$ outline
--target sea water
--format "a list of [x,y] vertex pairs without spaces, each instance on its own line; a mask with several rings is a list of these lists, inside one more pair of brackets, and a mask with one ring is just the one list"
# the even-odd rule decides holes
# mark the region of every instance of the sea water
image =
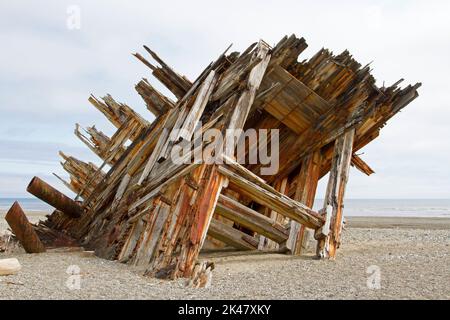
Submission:
[[[347,216],[363,216],[386,217],[445,217],[450,218],[450,199],[346,199],[344,205],[344,214]],[[318,210],[323,207],[323,200],[315,200],[314,209]]]
[[24,211],[36,211],[47,212],[51,213],[54,209],[50,206],[44,202],[38,199],[34,198],[0,198],[0,210],[3,211],[7,211],[12,206],[15,201],[18,201],[20,205]]
[[[344,212],[346,216],[368,216],[391,217],[446,217],[450,218],[450,199],[361,199],[346,199],[345,203]],[[10,208],[14,201],[18,200],[22,208],[26,211],[38,211],[51,212],[54,210],[50,206],[38,199],[34,198],[23,198],[19,199],[9,198],[0,198],[0,210],[4,211]],[[317,199],[314,205],[314,209],[319,210],[323,205],[323,200]]]

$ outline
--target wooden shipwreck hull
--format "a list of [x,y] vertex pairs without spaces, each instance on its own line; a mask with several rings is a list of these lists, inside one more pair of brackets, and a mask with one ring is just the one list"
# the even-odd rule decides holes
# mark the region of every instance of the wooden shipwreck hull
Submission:
[[[194,278],[212,266],[198,263],[199,253],[206,241],[230,246],[240,250],[278,250],[298,256],[315,238],[317,257],[335,258],[342,230],[344,195],[351,165],[369,175],[374,171],[355,153],[377,137],[386,122],[416,98],[420,84],[399,88],[400,82],[388,87],[377,87],[368,66],[362,66],[346,51],[338,56],[327,50],[321,50],[309,60],[298,62],[299,56],[307,47],[306,40],[292,36],[283,38],[274,48],[262,41],[253,44],[242,53],[224,53],[207,67],[194,82],[178,74],[151,50],[144,46],[146,52],[155,62],[151,63],[143,55],[135,54],[151,71],[153,75],[171,91],[177,100],[166,97],[144,79],[136,85],[136,90],[156,119],[151,123],[128,106],[117,102],[110,95],[100,99],[90,96],[89,101],[108,118],[118,131],[110,138],[94,127],[83,129],[76,124],[75,134],[103,161],[99,167],[61,153],[63,166],[70,176],[65,185],[79,196],[73,201],[35,180],[28,187],[31,192],[57,209],[48,219],[34,227],[38,235],[50,243],[52,234],[55,241],[65,237],[96,252],[97,256],[146,267],[146,274],[164,278],[189,277]],[[276,174],[264,175],[263,163],[242,164],[231,154],[221,152],[223,145],[231,146],[232,152],[239,144],[247,146],[247,152],[262,147],[258,144],[228,138],[225,134],[230,129],[256,130],[268,129],[269,136],[278,128],[279,148],[279,169]],[[185,155],[182,162],[173,160],[173,152],[211,129],[224,133],[224,141],[210,140]],[[318,212],[312,210],[318,181],[330,172],[323,209]],[[192,161],[196,153],[207,148],[217,151],[210,156],[222,159],[222,163]]]

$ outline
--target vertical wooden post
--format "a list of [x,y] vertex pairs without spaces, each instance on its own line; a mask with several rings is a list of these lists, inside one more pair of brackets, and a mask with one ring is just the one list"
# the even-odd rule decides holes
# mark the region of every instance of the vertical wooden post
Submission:
[[209,227],[212,220],[219,196],[226,180],[221,174],[219,174],[215,165],[207,165],[203,179],[203,187],[201,192],[197,193],[194,205],[193,204],[191,214],[194,220],[190,228],[190,236],[185,248],[186,252],[186,258],[184,261],[184,277],[190,277],[195,266],[195,263],[206,238]]
[[[275,250],[280,248],[279,244],[278,243],[274,241],[269,239],[262,235],[260,235],[260,243],[258,247],[259,250]],[[280,180],[278,180],[275,184],[275,189],[281,193],[283,194],[287,194],[288,192],[288,178],[284,178]],[[266,210],[269,214],[267,215],[276,222],[281,223],[279,224],[284,225],[284,223],[283,223],[286,218],[282,215],[273,210],[266,208]]]
[[346,184],[347,184],[352,154],[355,130],[351,129],[336,139],[328,184],[325,199],[324,206],[327,216],[325,225],[320,229],[316,231],[316,239],[318,240],[317,251],[318,257],[334,259],[336,255],[336,251],[340,244],[340,238],[342,229],[344,200]]
[[[151,238],[156,237],[157,244],[154,247],[154,253],[150,259],[150,265],[145,274],[152,274],[159,278],[174,279],[180,277],[192,277],[199,253],[205,240],[215,209],[220,193],[226,183],[227,179],[218,172],[216,165],[203,164],[196,168],[192,173],[193,181],[199,185],[194,191],[188,186],[182,186],[178,195],[174,197],[175,203],[173,203],[164,224],[161,229],[161,235],[155,235],[150,231],[149,236]],[[177,182],[170,187],[180,188],[179,183]]]
[[[312,208],[313,206],[318,183],[320,176],[320,168],[322,157],[320,150],[305,157],[302,162],[299,174],[297,178],[297,184],[294,199]],[[291,221],[291,226],[289,238],[286,244],[286,246],[290,253],[294,255],[300,255],[305,248],[306,250],[309,239],[313,237],[314,233],[313,231],[308,229],[304,226],[295,221]]]
[[18,202],[15,202],[6,215],[5,218],[14,234],[24,248],[27,253],[41,253],[46,251],[44,246],[24,213]]

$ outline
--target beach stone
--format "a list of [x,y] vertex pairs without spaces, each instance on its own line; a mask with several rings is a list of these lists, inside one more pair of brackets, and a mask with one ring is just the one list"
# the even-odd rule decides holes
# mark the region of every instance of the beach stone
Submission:
[[22,268],[21,264],[19,262],[16,258],[10,258],[8,259],[0,259],[0,276],[4,276],[17,274]]

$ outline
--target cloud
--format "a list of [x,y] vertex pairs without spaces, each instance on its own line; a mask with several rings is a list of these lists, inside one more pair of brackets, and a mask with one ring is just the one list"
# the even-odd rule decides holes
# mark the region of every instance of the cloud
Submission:
[[[152,118],[134,89],[134,84],[145,76],[159,89],[168,95],[167,90],[150,76],[150,70],[130,55],[136,51],[143,52],[142,45],[147,43],[178,71],[194,80],[202,69],[232,42],[234,50],[242,51],[252,42],[261,38],[274,45],[283,35],[293,33],[305,37],[310,47],[299,59],[306,59],[324,46],[337,53],[348,48],[361,63],[373,62],[373,72],[379,82],[390,84],[404,77],[406,83],[423,82],[421,97],[387,125],[379,139],[365,148],[364,158],[377,172],[376,176],[368,178],[353,172],[350,178],[348,197],[377,197],[450,197],[448,160],[450,128],[447,124],[450,99],[447,94],[450,46],[448,41],[450,1],[355,1],[255,1],[149,1],[132,4],[121,1],[45,1],[33,2],[18,0],[0,4],[0,41],[5,44],[0,61],[0,146],[1,172],[18,173],[22,168],[10,166],[12,161],[30,162],[28,171],[49,169],[58,170],[56,148],[83,148],[72,134],[75,121],[85,125],[95,125],[111,135],[113,128],[100,113],[87,103],[90,92],[100,96],[110,92],[117,100],[128,103],[145,117]],[[67,30],[68,5],[78,5],[81,11],[81,30]],[[23,192],[23,185],[16,184],[10,189],[17,193]],[[89,158],[87,150],[82,156]]]

